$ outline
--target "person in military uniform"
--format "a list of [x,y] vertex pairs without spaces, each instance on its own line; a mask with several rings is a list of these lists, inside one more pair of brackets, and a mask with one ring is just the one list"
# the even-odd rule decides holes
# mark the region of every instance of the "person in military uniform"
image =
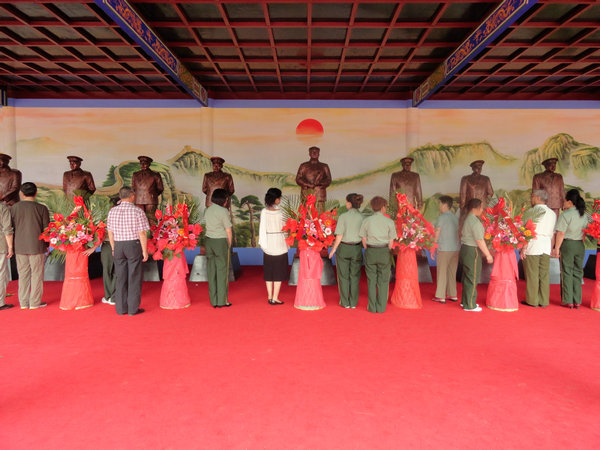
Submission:
[[346,196],[346,205],[347,211],[339,216],[335,230],[336,238],[329,256],[330,260],[337,253],[336,261],[337,269],[338,286],[340,298],[339,304],[343,307],[355,309],[357,305],[359,296],[359,285],[363,258],[362,251],[362,241],[359,233],[363,221],[363,217],[359,210],[363,200],[363,195],[352,193]]
[[571,189],[566,194],[562,212],[558,218],[555,228],[556,234],[552,257],[560,257],[561,271],[561,306],[579,309],[582,302],[582,290],[581,286],[583,277],[583,263],[585,255],[585,246],[583,242],[584,235],[583,231],[588,225],[588,219],[585,213],[586,206],[584,200],[577,189]]
[[228,199],[227,191],[219,188],[212,191],[211,205],[206,208],[204,216],[206,232],[205,246],[206,250],[207,266],[207,272],[210,304],[215,308],[228,307],[232,305],[228,300],[229,267],[230,249],[232,245],[232,225],[229,213],[225,206]]
[[6,205],[11,206],[20,200],[19,193],[21,187],[22,175],[20,171],[9,167],[9,163],[12,158],[6,154],[0,153],[0,201]]
[[162,194],[164,190],[161,174],[150,169],[150,165],[154,159],[147,156],[139,156],[140,166],[141,170],[134,173],[132,177],[131,186],[135,193],[135,205],[144,210],[148,216],[153,218],[159,202],[157,197]]
[[383,197],[375,196],[370,203],[374,214],[363,221],[359,232],[365,252],[365,268],[368,284],[368,312],[381,313],[385,312],[388,300],[389,286],[391,271],[391,258],[390,251],[393,246],[393,242],[397,237],[396,227],[392,219],[384,215],[388,203]]
[[471,198],[466,205],[466,209],[468,213],[464,221],[461,237],[461,246],[459,256],[459,260],[462,266],[462,289],[461,306],[466,311],[480,311],[483,309],[476,303],[477,297],[477,287],[478,279],[482,269],[482,263],[481,252],[486,257],[486,261],[490,264],[493,262],[493,258],[484,240],[484,228],[482,223],[479,218],[483,212],[483,204],[481,200],[477,198]]
[[224,189],[227,194],[227,203],[223,206],[229,210],[231,202],[230,199],[235,191],[233,179],[230,173],[221,172],[225,161],[222,157],[214,157],[210,158],[213,168],[213,172],[207,172],[204,176],[202,190],[206,197],[205,206],[207,207],[211,205],[212,201],[211,202],[213,192],[217,189]]
[[299,167],[296,178],[296,183],[301,187],[301,197],[303,202],[306,201],[306,197],[312,192],[316,198],[316,208],[323,210],[327,199],[326,189],[331,183],[332,179],[329,167],[328,165],[319,161],[320,151],[318,147],[314,146],[309,148],[309,152],[310,160],[301,164]]
[[92,175],[90,172],[82,170],[81,167],[82,158],[75,156],[68,156],[67,158],[69,162],[71,170],[64,172],[63,177],[63,190],[66,196],[71,199],[76,195],[82,195],[89,198],[96,190],[94,180]]
[[414,159],[409,157],[404,157],[400,161],[404,170],[395,172],[391,175],[389,194],[391,199],[396,199],[396,194],[400,192],[406,195],[409,202],[418,209],[421,209],[423,205],[422,192],[420,178],[419,174],[410,170]]
[[545,171],[534,175],[532,183],[532,191],[539,190],[544,190],[548,195],[547,206],[558,216],[560,208],[562,207],[565,196],[564,182],[561,174],[555,173],[558,159],[556,158],[548,158],[541,163],[545,167]]

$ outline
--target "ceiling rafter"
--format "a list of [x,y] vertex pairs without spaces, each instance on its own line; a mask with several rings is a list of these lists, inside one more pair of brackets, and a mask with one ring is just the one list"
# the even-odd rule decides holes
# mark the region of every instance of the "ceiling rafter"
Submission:
[[[129,0],[147,24],[159,31],[161,40],[208,90],[211,98],[298,98],[409,99],[412,91],[424,81],[498,4],[498,0],[338,0],[316,1],[266,0]],[[6,85],[9,95],[86,98],[190,98],[186,90],[139,46],[93,0],[0,0],[0,85]],[[537,4],[444,85],[432,99],[483,99],[512,98],[527,99],[600,98],[600,33],[600,4],[594,0],[538,0]]]

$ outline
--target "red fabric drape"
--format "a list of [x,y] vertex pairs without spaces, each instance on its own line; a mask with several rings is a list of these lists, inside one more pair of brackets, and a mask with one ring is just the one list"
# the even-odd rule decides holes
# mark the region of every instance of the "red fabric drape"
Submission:
[[189,272],[186,259],[182,254],[178,257],[174,257],[170,260],[165,258],[163,269],[163,283],[160,298],[160,307],[166,309],[180,309],[190,306],[191,301],[186,281],[188,272]]
[[82,251],[78,250],[68,250],[66,254],[65,273],[60,302],[60,309],[67,310],[80,309],[93,306],[94,302],[89,279],[88,268],[88,256],[84,255]]
[[415,249],[406,248],[400,250],[397,260],[396,267],[396,278],[394,290],[391,299],[391,303],[398,307],[406,309],[422,309],[422,300],[419,286],[416,253]]
[[321,285],[321,278],[323,262],[319,252],[307,249],[300,251],[298,280],[294,304],[295,308],[310,310],[322,309],[326,306]]
[[515,253],[511,248],[509,250],[497,252],[495,256],[489,285],[487,295],[487,305],[489,308],[501,311],[514,311],[518,310],[518,302],[517,287],[516,280],[519,278],[517,261]]
[[600,311],[600,264],[598,260],[600,257],[600,252],[597,252],[596,259],[596,265],[595,272],[596,278],[595,285],[591,300],[590,306],[592,309]]

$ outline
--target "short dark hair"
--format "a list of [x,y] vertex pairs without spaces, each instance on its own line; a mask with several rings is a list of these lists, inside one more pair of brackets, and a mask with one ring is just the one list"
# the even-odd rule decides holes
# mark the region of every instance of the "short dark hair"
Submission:
[[120,188],[119,193],[119,198],[123,200],[123,199],[127,199],[131,197],[131,195],[135,193],[133,189],[129,186],[124,186]]
[[274,188],[269,188],[266,194],[265,195],[265,205],[269,207],[273,205],[277,199],[282,197],[282,192],[280,189],[276,188],[272,187]]
[[472,198],[467,202],[466,207],[467,212],[471,212],[471,211],[480,207],[481,207],[482,203],[482,202],[480,199],[476,198]]
[[24,196],[29,197],[34,197],[37,193],[37,185],[32,182],[26,182],[24,183],[23,183],[20,189]]
[[351,203],[353,209],[359,209],[362,204],[363,200],[363,195],[355,193],[351,193],[346,196],[346,201],[350,203]]
[[386,199],[380,196],[376,196],[371,199],[370,203],[371,207],[374,212],[380,212],[383,207],[387,206],[388,203]]
[[446,195],[442,195],[438,199],[440,203],[447,205],[449,209],[451,209],[453,204],[453,200],[452,197]]
[[211,198],[211,202],[220,206],[224,206],[227,202],[228,196],[227,191],[224,189],[217,189],[213,191]]

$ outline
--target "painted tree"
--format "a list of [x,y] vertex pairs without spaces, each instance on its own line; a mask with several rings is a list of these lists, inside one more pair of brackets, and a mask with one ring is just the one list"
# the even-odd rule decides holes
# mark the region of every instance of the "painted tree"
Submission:
[[232,204],[238,209],[237,216],[241,221],[249,220],[250,225],[251,245],[252,247],[256,247],[256,234],[254,224],[256,214],[260,212],[264,207],[257,196],[253,195],[249,195],[239,199],[232,195]]

